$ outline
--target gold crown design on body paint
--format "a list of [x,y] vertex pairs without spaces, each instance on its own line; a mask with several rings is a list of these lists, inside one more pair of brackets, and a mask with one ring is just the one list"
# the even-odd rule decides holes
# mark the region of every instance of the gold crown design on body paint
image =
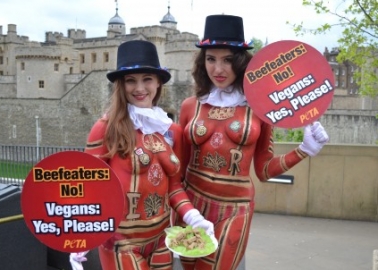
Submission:
[[144,147],[154,153],[166,151],[166,146],[156,134],[145,134],[147,135],[143,135],[143,143]]
[[220,120],[224,120],[233,117],[236,109],[235,108],[235,107],[213,107],[209,110],[208,115],[208,117],[211,119]]

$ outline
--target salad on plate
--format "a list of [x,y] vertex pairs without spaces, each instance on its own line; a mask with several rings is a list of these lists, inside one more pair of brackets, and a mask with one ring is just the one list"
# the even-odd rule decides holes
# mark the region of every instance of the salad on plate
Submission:
[[218,247],[218,242],[214,235],[210,236],[206,234],[205,230],[201,228],[197,228],[193,229],[192,226],[183,227],[177,226],[173,226],[165,229],[166,235],[165,244],[171,251],[180,256],[197,258],[195,257],[203,257],[215,252]]

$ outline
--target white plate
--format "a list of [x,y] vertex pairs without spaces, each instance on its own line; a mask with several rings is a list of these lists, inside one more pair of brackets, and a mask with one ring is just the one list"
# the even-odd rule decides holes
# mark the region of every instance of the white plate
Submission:
[[185,257],[194,258],[204,257],[211,254],[215,252],[218,247],[218,242],[214,235],[211,235],[210,237],[214,245],[214,250],[213,250],[210,252],[197,255],[186,255],[180,252],[178,252],[170,248],[170,242],[172,240],[167,237],[165,239],[165,243],[169,250],[175,254]]

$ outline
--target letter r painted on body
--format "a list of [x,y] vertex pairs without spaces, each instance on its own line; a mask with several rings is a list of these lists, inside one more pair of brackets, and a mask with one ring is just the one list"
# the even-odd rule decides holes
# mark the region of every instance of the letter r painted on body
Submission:
[[240,172],[240,168],[239,164],[241,160],[243,155],[241,151],[236,149],[231,149],[230,151],[231,155],[231,159],[230,164],[228,171],[231,172],[232,175],[234,175],[239,172]]

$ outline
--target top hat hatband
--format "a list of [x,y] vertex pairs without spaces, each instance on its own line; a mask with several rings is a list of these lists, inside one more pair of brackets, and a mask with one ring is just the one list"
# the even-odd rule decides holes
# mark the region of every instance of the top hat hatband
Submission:
[[253,47],[246,43],[244,37],[244,33],[243,20],[240,16],[224,15],[211,15],[206,17],[204,36],[201,42],[196,43],[196,47],[200,48],[211,47],[234,47],[244,49],[252,49]]
[[160,67],[159,59],[156,48],[154,44],[150,42],[141,40],[134,40],[122,43],[118,48],[117,57],[117,70],[107,73],[107,77],[109,81],[114,82],[118,78],[123,76],[127,74],[138,73],[146,73],[157,74],[161,78],[163,85],[171,79],[171,74],[164,68]]

